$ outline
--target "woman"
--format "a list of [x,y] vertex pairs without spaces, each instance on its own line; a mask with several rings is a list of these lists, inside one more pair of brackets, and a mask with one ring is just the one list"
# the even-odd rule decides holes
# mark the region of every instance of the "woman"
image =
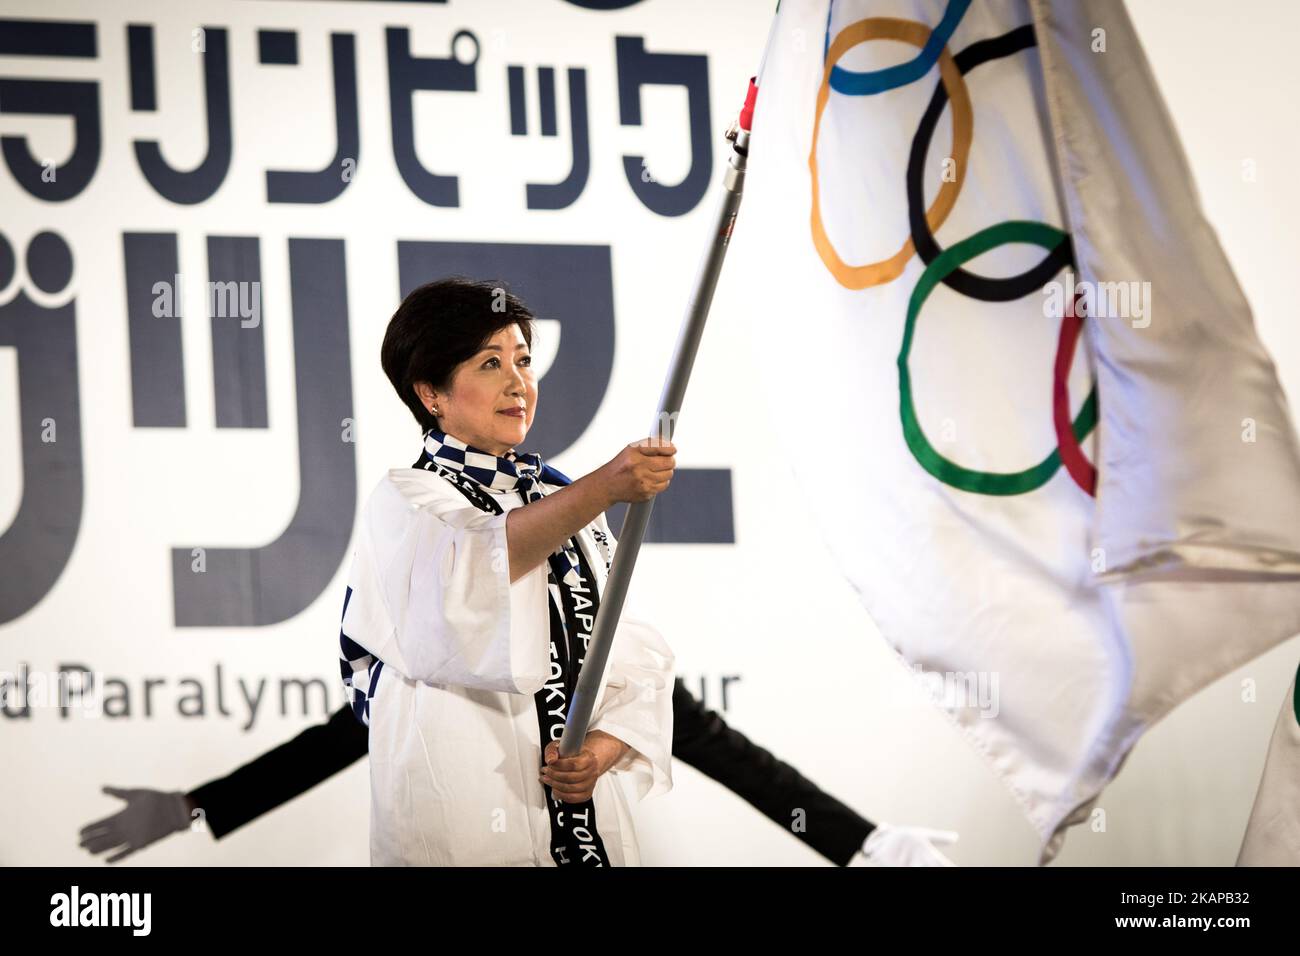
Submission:
[[371,764],[371,862],[377,865],[636,865],[640,859],[628,807],[614,773],[631,775],[641,797],[671,788],[672,653],[653,627],[621,619],[588,735],[579,754],[560,759],[557,745],[616,544],[602,512],[616,502],[645,501],[667,488],[675,466],[675,446],[656,438],[630,444],[604,466],[572,483],[535,455],[518,453],[538,412],[538,384],[531,364],[532,316],[520,300],[491,284],[454,278],[424,285],[407,296],[390,321],[382,348],[383,370],[424,431],[423,453],[411,468],[392,469],[373,491],[363,511],[344,609],[341,639],[344,681],[359,713],[369,724]]

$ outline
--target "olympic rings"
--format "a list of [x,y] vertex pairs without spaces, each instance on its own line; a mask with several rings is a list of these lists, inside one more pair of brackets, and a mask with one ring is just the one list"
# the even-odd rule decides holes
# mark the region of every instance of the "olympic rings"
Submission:
[[[820,211],[817,160],[817,147],[821,118],[830,95],[830,76],[835,63],[850,49],[861,43],[879,39],[899,40],[924,49],[931,34],[925,24],[892,18],[870,18],[855,22],[842,30],[831,45],[818,94],[809,160],[812,189],[811,225],[814,244],[825,265],[844,287],[857,290],[891,281],[899,276],[915,251],[910,235],[893,256],[875,263],[857,266],[848,265],[840,257],[826,233]],[[932,229],[937,229],[951,212],[962,184],[973,133],[973,116],[964,81],[946,47],[938,57],[941,78],[952,102],[953,151],[957,169],[955,180],[943,182],[933,204],[925,215]]]
[[[909,62],[892,67],[868,72],[855,72],[831,64],[829,84],[834,91],[846,95],[872,95],[910,84],[925,75],[938,60],[953,32],[969,6],[970,0],[950,0],[940,22],[922,46],[920,53]],[[833,8],[833,0],[828,6],[824,59],[829,58],[831,12]]]
[[[973,133],[973,117],[964,75],[978,65],[1029,48],[1037,42],[1030,24],[998,37],[974,43],[953,57],[946,46],[969,5],[969,0],[950,0],[940,23],[932,32],[925,24],[892,18],[863,19],[842,29],[832,42],[830,38],[831,13],[828,9],[823,77],[817,96],[809,163],[812,192],[811,221],[813,243],[825,265],[842,287],[858,290],[891,282],[901,274],[914,250],[927,265],[910,296],[898,364],[901,418],[905,442],[918,463],[931,475],[959,490],[988,495],[1018,495],[1043,486],[1062,466],[1085,493],[1095,495],[1097,471],[1083,454],[1080,443],[1096,426],[1098,401],[1095,381],[1077,416],[1070,421],[1068,378],[1082,324],[1077,301],[1068,304],[1061,323],[1053,369],[1052,418],[1058,447],[1036,465],[1018,472],[990,472],[965,468],[937,453],[917,421],[908,362],[916,322],[923,304],[940,282],[968,297],[997,303],[1020,299],[1046,284],[1060,269],[1074,265],[1069,233],[1041,222],[1011,221],[991,226],[943,251],[933,235],[950,213],[963,184]],[[937,62],[941,80],[921,121],[911,147],[905,180],[910,234],[900,250],[888,259],[858,267],[844,264],[827,235],[821,218],[817,155],[821,119],[831,90],[848,95],[872,95],[920,80]],[[954,180],[943,182],[932,206],[922,214],[923,192],[922,173],[938,121],[948,101],[952,106]],[[1048,251],[1037,265],[1022,274],[1004,278],[987,277],[964,271],[960,266],[987,251],[1007,243],[1030,243]],[[921,48],[917,56],[905,64],[881,70],[857,73],[835,65],[853,46],[875,39],[900,40]]]
[[[1042,288],[1060,269],[1072,262],[1072,247],[1068,235],[1063,234],[1062,239],[1037,266],[1019,275],[1003,278],[991,278],[956,269],[943,279],[944,283],[956,291],[975,299],[998,302],[1015,300]],[[923,261],[929,264],[940,254],[941,250],[921,210],[923,199],[922,173],[935,128],[948,98],[946,86],[941,84],[936,90],[914,138],[906,176],[909,216],[914,247]],[[1036,44],[1032,26],[1027,24],[1002,36],[974,43],[960,52],[954,59],[959,71],[963,76],[976,66],[993,59],[1002,58]]]
[[[1072,330],[1063,322],[1054,369],[1054,417],[1060,446],[1035,466],[1013,473],[970,470],[949,460],[935,450],[919,425],[914,405],[908,360],[917,318],[927,297],[951,270],[991,249],[1009,243],[1032,243],[1050,251],[1058,245],[1065,234],[1054,227],[1038,222],[1010,221],[985,228],[941,253],[923,272],[909,300],[902,346],[897,361],[900,386],[900,413],[905,441],[920,465],[933,476],[959,490],[995,496],[1018,495],[1045,485],[1061,466],[1063,454],[1087,464],[1077,444],[1095,427],[1097,416],[1097,395],[1095,383],[1071,427],[1061,428],[1061,408],[1068,427],[1068,396],[1065,382],[1081,322],[1076,318]],[[1091,495],[1093,487],[1085,486],[1073,469],[1069,473]],[[1074,440],[1061,442],[1062,431]]]

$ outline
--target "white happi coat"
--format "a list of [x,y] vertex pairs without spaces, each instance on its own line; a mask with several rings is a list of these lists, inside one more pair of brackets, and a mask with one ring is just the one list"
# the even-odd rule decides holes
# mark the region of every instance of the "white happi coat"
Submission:
[[[369,703],[372,865],[555,865],[550,853],[550,822],[538,773],[542,759],[534,694],[548,681],[550,666],[550,594],[546,561],[510,585],[505,519],[511,509],[525,505],[518,491],[491,492],[504,511],[500,516],[478,510],[450,481],[431,471],[398,467],[379,482],[364,507],[348,583],[351,589],[342,624],[344,634],[382,662]],[[629,744],[628,754],[598,780],[593,795],[598,831],[612,865],[638,865],[639,854],[628,806],[616,774],[630,775],[639,799],[671,789],[672,652],[654,627],[625,617],[620,620],[591,725]],[[612,537],[603,514],[577,537],[602,593],[608,570],[592,529]]]

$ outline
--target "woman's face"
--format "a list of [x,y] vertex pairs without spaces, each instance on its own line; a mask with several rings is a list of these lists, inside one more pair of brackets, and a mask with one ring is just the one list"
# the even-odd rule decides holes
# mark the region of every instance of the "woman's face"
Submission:
[[437,410],[442,431],[484,451],[501,456],[524,441],[535,415],[538,391],[528,346],[519,325],[512,324],[496,333],[477,354],[456,367],[446,391],[429,391],[432,406]]

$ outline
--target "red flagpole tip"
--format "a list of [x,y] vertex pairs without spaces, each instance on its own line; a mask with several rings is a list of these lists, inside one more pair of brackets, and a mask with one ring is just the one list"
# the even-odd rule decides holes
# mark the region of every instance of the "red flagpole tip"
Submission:
[[752,121],[758,90],[755,77],[751,77],[744,105],[739,115],[738,126],[747,132],[751,131]]

